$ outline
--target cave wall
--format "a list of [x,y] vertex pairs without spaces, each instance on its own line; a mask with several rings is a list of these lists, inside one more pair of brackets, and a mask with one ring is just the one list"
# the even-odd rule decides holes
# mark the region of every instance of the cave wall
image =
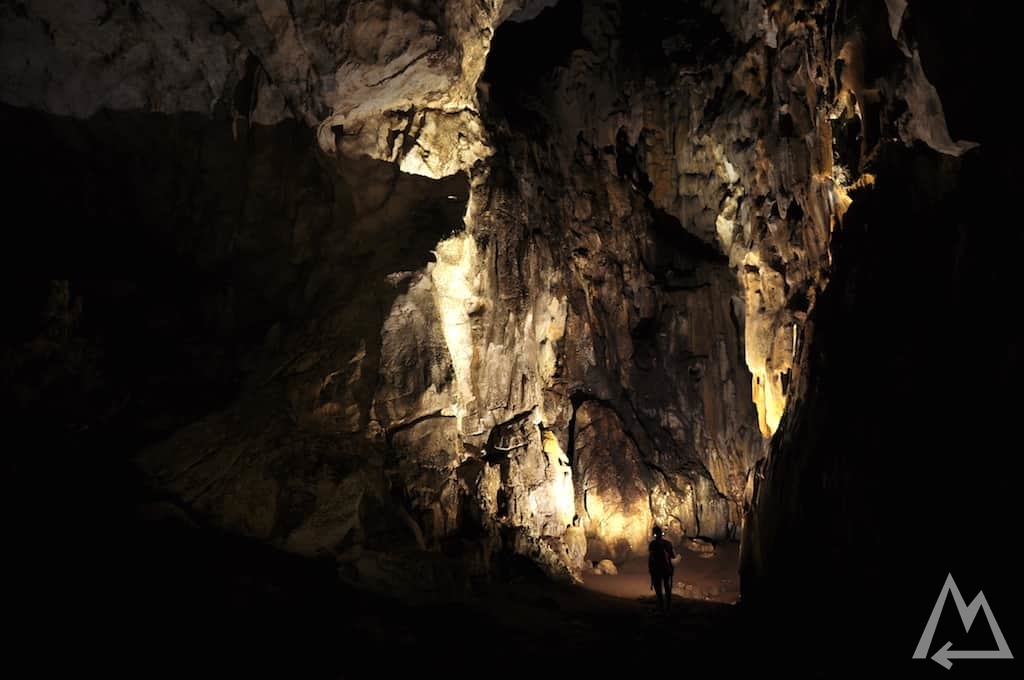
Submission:
[[[856,115],[842,114],[831,123],[835,163],[848,174],[847,205],[838,216],[830,242],[829,282],[806,321],[807,342],[798,349],[786,410],[766,457],[751,480],[752,502],[742,541],[741,574],[744,606],[757,616],[765,649],[828,663],[841,654],[851,674],[884,667],[917,677],[933,664],[911,658],[947,577],[952,575],[967,603],[983,592],[1004,634],[1019,627],[1017,566],[1002,556],[1017,464],[1000,442],[1012,441],[1017,398],[1009,396],[1020,375],[1020,333],[1008,319],[1020,290],[1007,251],[1021,242],[1020,228],[999,216],[998,197],[1013,190],[1018,142],[998,110],[998,93],[978,82],[978,74],[1006,60],[1002,22],[963,5],[953,8],[910,2],[843,7],[835,16],[830,53],[837,61],[838,103]],[[948,603],[929,656],[948,638],[955,649],[996,647],[984,622],[974,624],[968,637]],[[846,655],[851,639],[869,639],[870,653]],[[1010,668],[978,665],[969,670],[1003,678]],[[779,629],[775,611],[789,611],[790,623]]]
[[[565,3],[554,8],[508,4],[485,11],[455,4],[406,7],[356,2],[329,17],[313,5],[167,7],[146,3],[83,5],[66,14],[43,2],[5,8],[5,111],[14,125],[30,127],[53,148],[44,156],[74,158],[47,182],[41,157],[21,148],[30,166],[19,191],[38,196],[42,186],[62,197],[45,221],[58,226],[66,274],[58,286],[92,326],[77,335],[117,359],[103,366],[119,398],[79,387],[92,403],[129,404],[106,425],[111,432],[139,429],[121,448],[147,447],[136,459],[151,495],[147,514],[169,514],[308,555],[332,554],[346,575],[369,584],[421,578],[412,591],[448,586],[450,575],[434,572],[435,554],[454,557],[455,580],[503,568],[509,556],[528,555],[556,573],[570,576],[592,559],[625,559],[644,543],[654,520],[679,534],[725,540],[738,537],[748,472],[763,449],[743,349],[748,303],[726,253],[672,199],[652,199],[653,169],[662,161],[633,130],[686,128],[689,114],[630,104],[621,88],[646,96],[636,57],[668,77],[656,57],[608,40],[629,21],[636,32],[647,17],[625,16],[616,4]],[[146,350],[186,332],[197,335],[195,355],[153,370]],[[101,263],[123,268],[129,300],[110,290]],[[524,39],[567,36],[523,60]],[[45,421],[44,398],[15,404]],[[147,306],[160,290],[184,310]],[[220,392],[210,392],[208,371],[222,371]],[[43,243],[28,237],[24,249],[42,259]],[[161,376],[180,381],[174,391],[160,390]],[[398,566],[416,560],[424,567],[404,575]],[[26,221],[33,219],[36,200],[23,202]],[[87,214],[85,230],[70,225]]]
[[[132,552],[132,516],[143,502],[142,515],[216,527],[305,553],[305,545],[340,541],[360,514],[374,515],[372,494],[387,495],[382,463],[353,464],[376,454],[361,438],[354,446],[345,439],[365,430],[366,413],[338,410],[338,402],[369,401],[374,390],[384,314],[399,292],[386,275],[417,266],[442,233],[461,221],[468,187],[464,175],[437,181],[404,173],[380,160],[326,164],[315,152],[315,132],[293,121],[253,126],[237,138],[230,117],[108,111],[80,120],[4,107],[4,127],[23,133],[7,139],[4,147],[21,170],[6,186],[14,231],[5,297],[14,322],[5,330],[3,407],[11,416],[11,438],[35,443],[6,456],[5,467],[18,483],[6,500],[15,533],[44,554],[53,549],[52,533],[76,517],[68,542],[80,549],[119,557]],[[368,543],[379,545],[390,532],[415,543],[415,533],[385,499],[385,510],[368,519]],[[128,461],[171,436],[170,465],[142,481]],[[337,351],[346,370],[310,382],[302,377],[318,360],[332,361]],[[331,509],[346,497],[354,497],[352,515],[338,521]],[[372,236],[385,224],[396,238],[382,243]],[[359,178],[360,194],[354,194],[351,177]],[[367,357],[366,368],[351,356]]]
[[[849,414],[892,413],[925,386],[942,387],[927,369],[964,344],[986,351],[964,324],[952,336],[935,322],[990,289],[967,287],[1002,241],[970,235],[968,206],[988,203],[991,157],[970,104],[980,93],[923,26],[956,22],[904,4],[705,2],[673,5],[608,2],[446,3],[174,3],[142,0],[126,3],[17,2],[0,9],[3,115],[23,171],[9,190],[19,223],[41,227],[17,233],[27,293],[11,303],[32,330],[7,337],[10,411],[52,432],[51,447],[103,445],[138,464],[148,490],[146,513],[180,517],[306,555],[328,555],[354,581],[425,594],[458,590],[477,577],[519,570],[524,555],[558,576],[572,577],[591,560],[632,556],[656,521],[674,535],[743,540],[744,600],[834,584],[834,568],[889,516],[873,499],[902,488],[853,452],[874,447],[879,465],[902,461],[875,418],[859,424]],[[910,314],[890,293],[932,281],[931,266],[959,252],[955,280],[919,290]],[[859,387],[881,367],[911,369],[883,403]],[[876,342],[880,317],[889,337],[919,338],[930,353]],[[35,384],[39,362],[56,372],[46,392]],[[964,377],[963,394],[996,387]],[[1013,281],[995,279],[991,289],[1005,293]],[[1008,346],[1000,367],[1017,366]]]

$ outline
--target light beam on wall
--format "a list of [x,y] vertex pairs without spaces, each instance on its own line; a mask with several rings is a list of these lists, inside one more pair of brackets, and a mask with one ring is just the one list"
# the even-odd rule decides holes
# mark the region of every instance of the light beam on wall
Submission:
[[550,488],[545,495],[549,494],[553,501],[557,524],[557,535],[561,535],[562,531],[571,524],[575,513],[575,497],[570,462],[567,456],[561,448],[553,432],[543,428],[542,433],[542,446],[547,459],[546,480]]
[[[466,432],[464,420],[468,405],[475,399],[473,387],[473,363],[474,353],[471,315],[477,312],[482,302],[477,294],[477,250],[475,240],[468,231],[461,231],[438,243],[434,251],[436,261],[430,271],[435,291],[435,302],[440,318],[443,334],[451,359],[455,377],[455,394],[456,402],[453,406],[460,432]],[[478,424],[472,423],[473,430],[477,429]]]

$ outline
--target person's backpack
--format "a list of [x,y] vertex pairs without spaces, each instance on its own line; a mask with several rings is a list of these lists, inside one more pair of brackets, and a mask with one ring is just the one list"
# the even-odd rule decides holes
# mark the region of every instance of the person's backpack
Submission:
[[649,568],[652,572],[663,573],[668,573],[672,571],[673,567],[671,559],[672,555],[669,543],[663,539],[657,539],[651,542],[649,560]]

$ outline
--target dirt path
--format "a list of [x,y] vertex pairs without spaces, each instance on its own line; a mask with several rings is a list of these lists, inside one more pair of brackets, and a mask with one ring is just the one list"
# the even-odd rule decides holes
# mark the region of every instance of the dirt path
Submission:
[[[675,572],[674,595],[685,599],[732,604],[739,598],[738,556],[738,544],[725,544],[717,547],[709,558],[684,548],[676,551],[680,556]],[[618,566],[618,573],[613,575],[590,572],[584,574],[584,587],[590,590],[620,598],[653,602],[654,595],[651,588],[645,560],[635,559]]]

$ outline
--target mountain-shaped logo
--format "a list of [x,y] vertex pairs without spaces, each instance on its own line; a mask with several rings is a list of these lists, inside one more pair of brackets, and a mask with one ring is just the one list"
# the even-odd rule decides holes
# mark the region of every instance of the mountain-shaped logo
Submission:
[[976,659],[1013,658],[1009,648],[983,593],[980,591],[972,603],[968,606],[961,595],[950,572],[947,578],[912,658],[926,658],[947,596],[951,593],[965,628],[968,633],[979,609],[983,609],[997,645],[997,650],[950,650],[952,642],[946,642],[931,658],[949,670],[952,665],[951,659],[972,658]]

